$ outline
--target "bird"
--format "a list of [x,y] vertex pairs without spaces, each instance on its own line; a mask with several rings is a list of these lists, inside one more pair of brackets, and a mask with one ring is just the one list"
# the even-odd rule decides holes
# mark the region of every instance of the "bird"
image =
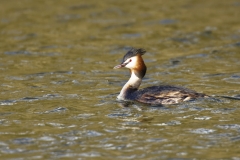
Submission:
[[131,48],[123,57],[122,62],[118,65],[115,66],[114,69],[127,68],[129,69],[131,74],[130,78],[122,88],[119,95],[117,96],[117,100],[124,101],[135,101],[140,102],[145,104],[158,105],[176,104],[181,103],[187,101],[194,100],[198,98],[202,98],[209,97],[205,94],[196,92],[196,91],[186,88],[179,86],[167,85],[151,86],[146,88],[140,89],[139,88],[141,84],[142,80],[146,74],[147,68],[142,57],[146,52],[146,50],[142,48]]

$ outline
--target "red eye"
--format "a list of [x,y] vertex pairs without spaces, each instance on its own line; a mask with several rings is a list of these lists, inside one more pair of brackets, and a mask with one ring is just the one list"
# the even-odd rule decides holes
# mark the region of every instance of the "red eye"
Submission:
[[129,62],[133,61],[131,60],[130,58]]

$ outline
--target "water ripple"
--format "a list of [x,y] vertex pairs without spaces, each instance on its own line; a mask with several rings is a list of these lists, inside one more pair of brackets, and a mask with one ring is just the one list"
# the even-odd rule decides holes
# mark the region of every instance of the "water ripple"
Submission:
[[191,133],[202,134],[209,134],[214,132],[217,131],[213,129],[199,128],[197,129],[195,129],[190,131]]

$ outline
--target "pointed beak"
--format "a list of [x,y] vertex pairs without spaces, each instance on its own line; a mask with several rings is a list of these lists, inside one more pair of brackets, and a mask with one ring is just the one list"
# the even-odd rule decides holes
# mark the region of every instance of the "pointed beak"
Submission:
[[126,63],[122,63],[114,67],[113,69],[117,69],[125,67],[127,64],[131,62],[131,59],[127,61],[124,62]]
[[122,68],[125,66],[124,63],[122,64],[120,64],[114,67],[113,69],[117,69]]

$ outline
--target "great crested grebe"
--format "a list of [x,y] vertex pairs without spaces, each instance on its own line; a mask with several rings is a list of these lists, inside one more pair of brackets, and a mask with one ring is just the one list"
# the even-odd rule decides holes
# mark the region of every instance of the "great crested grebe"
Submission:
[[120,93],[117,98],[119,100],[135,100],[144,103],[157,105],[155,104],[176,104],[181,102],[186,101],[192,100],[198,98],[208,97],[207,95],[185,88],[177,86],[163,85],[157,86],[153,86],[138,90],[139,87],[146,72],[147,68],[142,58],[142,56],[146,51],[141,48],[137,49],[133,48],[127,52],[123,58],[122,63],[114,67],[114,69],[117,69],[125,67],[130,69],[131,75],[130,79],[128,81],[123,87]]

